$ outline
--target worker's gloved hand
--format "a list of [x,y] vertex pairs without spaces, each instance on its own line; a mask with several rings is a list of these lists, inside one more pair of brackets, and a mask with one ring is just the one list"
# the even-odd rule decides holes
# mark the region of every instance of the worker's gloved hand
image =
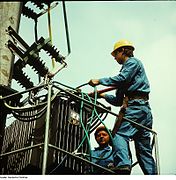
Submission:
[[99,79],[91,79],[88,83],[89,85],[95,87],[93,86],[99,85]]

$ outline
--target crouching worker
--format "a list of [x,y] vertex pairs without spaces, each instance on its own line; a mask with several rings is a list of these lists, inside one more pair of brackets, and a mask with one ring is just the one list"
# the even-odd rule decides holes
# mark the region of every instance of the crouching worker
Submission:
[[[108,130],[104,127],[106,126],[99,126],[96,130],[94,136],[95,134],[95,139],[99,146],[93,150],[92,151],[92,162],[99,165],[110,169],[115,166],[114,165],[113,162],[114,162],[113,157],[112,150],[110,146],[111,142],[111,139]],[[108,173],[104,171],[99,168],[94,167],[93,169],[93,173],[96,174],[108,174]]]

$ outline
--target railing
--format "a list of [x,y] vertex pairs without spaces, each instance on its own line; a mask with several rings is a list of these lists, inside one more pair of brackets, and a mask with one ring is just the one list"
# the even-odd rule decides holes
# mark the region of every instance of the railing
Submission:
[[[42,107],[45,105],[45,119],[44,135],[43,142],[41,142],[37,144],[32,144],[27,147],[23,147],[12,151],[10,152],[4,152],[0,155],[0,159],[1,159],[10,155],[38,148],[42,151],[43,156],[42,157],[42,161],[41,172],[43,175],[48,173],[47,168],[49,151],[52,149],[57,152],[63,153],[64,155],[60,161],[64,161],[66,156],[67,156],[75,160],[80,162],[84,165],[93,166],[102,170],[110,174],[114,174],[114,172],[106,168],[100,166],[91,162],[85,155],[90,147],[86,146],[87,147],[82,149],[86,151],[86,152],[75,153],[75,151],[71,152],[70,151],[63,148],[58,147],[57,144],[51,144],[50,141],[49,137],[51,128],[51,117],[52,101],[59,95],[63,93],[67,95],[73,99],[75,101],[79,103],[84,102],[85,107],[90,113],[93,109],[97,109],[98,113],[102,115],[103,114],[110,114],[116,116],[114,117],[118,117],[118,114],[115,113],[111,111],[111,110],[100,103],[95,103],[87,98],[82,98],[84,97],[80,96],[80,92],[73,88],[74,89],[68,89],[63,88],[61,82],[60,84],[56,82],[49,82],[49,83],[35,87],[19,93],[15,93],[4,97],[1,97],[1,99],[7,107],[7,108],[11,108],[13,111],[13,108],[8,105],[9,100],[14,96],[21,95],[25,93],[35,91],[43,88],[48,91],[47,92],[47,101],[40,106]],[[159,157],[158,147],[157,134],[155,131],[124,117],[123,119],[128,122],[140,128],[142,128],[152,133],[153,137],[153,141],[152,143],[155,150],[155,158],[157,169],[157,174],[160,174]],[[90,124],[88,133],[90,134],[101,122],[100,123],[100,118],[96,118],[96,114],[91,121],[86,122],[86,124]],[[88,137],[86,137],[86,133],[84,131],[84,135],[80,138],[82,138],[82,142],[79,141],[82,145],[86,138],[89,141]],[[38,113],[37,108],[42,104],[35,104],[37,105],[33,105],[31,109],[34,108]],[[79,158],[78,154],[84,156]],[[137,163],[137,162],[132,165],[133,168]],[[33,120],[37,120],[36,116]],[[106,116],[104,116],[103,120],[104,120]],[[84,173],[84,170],[82,170],[82,173]],[[54,94],[52,93],[56,91]],[[72,163],[76,163],[74,162],[72,161]],[[30,122],[30,119],[26,119],[29,120]]]

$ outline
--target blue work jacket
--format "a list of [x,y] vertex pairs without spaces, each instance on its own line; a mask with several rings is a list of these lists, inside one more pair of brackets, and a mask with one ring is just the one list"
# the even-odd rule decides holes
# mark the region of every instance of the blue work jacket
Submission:
[[[103,148],[99,148],[99,147],[94,149],[93,151],[92,149],[92,162],[94,162],[94,163],[104,167],[107,167],[112,165],[114,161],[113,160],[112,149],[108,146],[106,146],[106,147],[102,149]],[[101,159],[102,157],[102,161]]]
[[[132,92],[136,92],[149,93],[150,91],[150,87],[148,79],[146,75],[145,70],[141,61],[134,57],[130,57],[123,64],[119,74],[115,76],[111,77],[107,77],[99,79],[100,84],[106,86],[117,86],[118,89],[124,89],[124,92],[128,93]],[[107,94],[105,96],[105,100],[111,104],[116,106],[117,104],[117,97],[113,95]]]

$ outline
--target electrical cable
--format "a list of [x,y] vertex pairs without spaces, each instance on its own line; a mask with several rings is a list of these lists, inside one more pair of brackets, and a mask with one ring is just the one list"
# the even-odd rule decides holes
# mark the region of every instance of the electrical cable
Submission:
[[[21,120],[21,117],[16,115],[17,114],[12,113],[14,117],[20,121],[27,122],[31,122],[41,118],[46,112],[46,111],[47,110],[43,111],[36,117],[35,116],[37,115],[32,116],[31,120],[30,117],[27,117],[25,120],[23,116]],[[28,118],[29,118],[29,119],[28,120]]]
[[[113,142],[112,140],[113,138],[111,133],[104,123],[99,116],[98,111],[97,113],[96,109],[94,105],[94,108],[92,112],[95,112],[97,116],[100,121],[105,127],[107,130],[112,142]],[[84,153],[84,156],[86,156],[90,158],[90,159],[94,158],[100,160],[104,160],[110,157],[113,153],[112,151],[107,157],[101,158],[103,157],[98,157],[92,156],[91,152],[90,154],[88,154]],[[85,135],[83,139],[82,140],[82,141],[78,147],[74,152],[77,152],[79,148],[80,148],[86,138],[86,136]],[[97,94],[96,85],[95,87],[95,105],[96,105],[97,98]],[[91,98],[88,96],[89,95],[85,93],[87,96],[90,102],[92,102]],[[88,134],[89,130],[90,129],[85,130],[87,131],[86,134]],[[92,115],[91,117],[93,117]],[[83,96],[82,97],[83,99]],[[89,141],[89,138],[88,139]]]
[[28,109],[28,111],[36,109],[34,110],[37,110],[39,108],[40,108],[47,104],[47,102],[44,102],[37,105],[33,105],[29,107],[14,107],[10,105],[5,101],[7,100],[4,100],[4,105],[8,108],[15,111],[20,111],[18,112],[26,110],[27,111]]
[[39,115],[44,111],[46,110],[47,106],[47,105],[41,109],[36,113],[32,115],[27,114],[29,115],[25,116],[27,115],[21,115],[23,114],[27,113],[25,114],[29,113],[31,113],[31,114],[35,112],[36,111],[38,110],[30,111],[23,111],[18,114],[16,113],[18,112],[13,111],[11,112],[17,116],[21,117],[22,118],[31,118],[35,116]]
[[[92,163],[92,154],[91,145],[88,133],[89,133],[90,126],[94,116],[94,112],[97,99],[97,93],[95,93],[95,98],[94,107],[92,111],[92,113],[90,123],[87,129],[88,130],[84,129],[86,134],[89,146],[89,155],[91,156],[87,157],[91,159],[89,159]],[[95,92],[97,92],[96,85],[94,88]],[[93,172],[92,165],[90,170],[92,171],[90,172]],[[82,92],[82,97],[84,97],[83,94]],[[85,139],[84,137],[83,140]]]
[[66,36],[67,44],[68,52],[67,57],[71,52],[71,50],[69,36],[68,28],[67,17],[66,12],[65,1],[62,1],[63,5],[63,11],[65,26]]
[[[94,110],[97,116],[100,121],[100,123],[102,123],[105,127],[107,130],[111,140],[113,142],[112,140],[113,138],[111,133],[102,120],[99,115],[95,108],[95,107],[94,105],[94,109],[93,112]],[[113,153],[112,151],[109,156],[108,154],[108,156],[103,158],[98,157],[94,157],[90,156],[93,158],[97,159],[104,160],[110,157]],[[87,95],[89,94],[86,94],[90,102],[92,102],[91,98]],[[97,97],[97,91],[95,91],[95,97]],[[83,141],[85,139],[84,137]],[[87,156],[89,156],[88,153]]]
[[88,83],[85,83],[77,87],[75,88],[78,89],[86,85],[88,85]]
[[[112,142],[113,144],[113,138],[111,133],[108,128],[107,128],[105,124],[99,116],[98,112],[97,112],[95,108],[95,112],[97,116],[100,121],[105,127],[109,135]],[[92,157],[96,159],[104,160],[110,157],[113,153],[112,151],[108,156],[103,158],[97,157]]]
[[[50,9],[50,4],[48,4],[48,24],[49,36],[52,44],[52,31],[51,28],[52,30],[51,26],[51,22]],[[54,69],[55,65],[55,60],[56,59],[52,58],[52,66]]]
[[[43,102],[37,105],[33,105],[29,107],[17,107],[19,108],[11,106],[8,104],[7,103],[5,99],[4,101],[4,105],[8,108],[12,110],[19,111],[19,112],[22,111],[27,110],[25,111],[29,110],[28,111],[32,110],[36,110],[41,107],[47,104],[47,102]],[[58,91],[51,97],[51,101],[53,101],[58,94],[59,93],[61,92],[59,91]]]
[[[86,136],[84,136],[80,144],[74,152],[77,152],[78,150],[82,145],[86,138]],[[89,122],[90,126],[93,119],[94,114],[94,110],[93,109],[92,114],[90,118],[91,120]],[[88,98],[88,95],[86,93],[82,93],[82,98],[83,100],[84,96],[83,95],[86,94]],[[96,105],[96,98],[95,99],[95,105]],[[87,131],[90,131],[88,130],[85,131],[88,133]],[[97,98],[97,95],[95,95],[96,96]],[[82,102],[84,101],[80,101]],[[81,106],[81,108],[82,108],[82,107]],[[89,129],[89,128],[88,127],[88,129]],[[95,106],[94,106],[94,107],[95,107]]]
[[[90,118],[91,120],[89,121],[89,125],[87,129],[85,128],[83,123],[82,120],[82,113],[84,102],[85,101],[81,101],[80,116],[80,121],[85,133],[85,135],[82,140],[78,147],[77,147],[75,151],[72,152],[75,154],[77,154],[78,149],[82,146],[85,140],[87,139],[89,148],[89,156],[85,156],[87,159],[88,157],[88,160],[92,162],[92,156],[91,145],[89,137],[89,132],[90,126],[94,116],[94,111],[93,109],[92,114]],[[81,91],[82,99],[84,99],[84,94],[88,95],[86,93],[82,93]],[[95,102],[94,102],[96,106],[97,96],[96,94],[95,97]],[[90,171],[93,172],[92,165]],[[95,86],[95,90],[96,92],[96,88]],[[95,109],[95,106],[94,107]]]
[[[95,93],[95,99],[93,108],[91,118],[89,119],[92,119],[88,122],[91,122],[88,124],[90,124],[88,128],[88,132],[90,130],[90,126],[92,123],[93,119],[96,106],[97,98],[97,90],[95,85],[94,89]],[[87,93],[85,93],[87,97],[88,97],[90,102],[92,102],[90,98]]]
[[46,105],[45,107],[38,112],[34,114],[35,111],[30,113],[34,115],[29,115],[30,112],[29,111],[21,113],[24,114],[22,113],[26,114],[25,113],[28,115],[20,115],[16,113],[13,111],[12,112],[13,116],[18,119],[18,120],[27,122],[32,121],[33,121],[40,118],[45,114],[47,107]]
[[[21,121],[28,122],[29,122],[39,119],[45,114],[47,106],[47,103],[46,102],[42,103],[39,104],[34,106],[22,108],[23,107],[19,108],[13,107],[9,105],[5,102],[5,99],[4,101],[4,105],[8,108],[12,110],[12,113],[14,117]],[[51,98],[51,102],[53,101],[60,91],[59,91],[55,93]],[[37,112],[36,112],[38,108],[43,108],[41,109]],[[29,115],[29,113],[33,114],[34,115]],[[28,115],[23,115],[26,114]]]
[[[90,160],[91,158],[91,146],[88,133],[86,129],[85,128],[84,123],[83,125],[82,115],[84,102],[82,100],[81,104],[80,113],[80,122],[85,133],[85,135],[88,141],[89,150],[90,154]],[[83,99],[84,95],[82,92],[82,97]]]

